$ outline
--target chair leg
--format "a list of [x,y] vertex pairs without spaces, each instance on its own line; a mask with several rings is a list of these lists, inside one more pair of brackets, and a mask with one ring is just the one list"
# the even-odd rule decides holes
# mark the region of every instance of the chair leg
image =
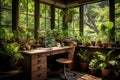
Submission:
[[64,74],[65,80],[68,80],[66,72],[66,68],[64,63]]
[[66,68],[66,70],[72,73],[73,73],[74,77],[75,76],[78,74],[76,72],[69,70],[71,69]]

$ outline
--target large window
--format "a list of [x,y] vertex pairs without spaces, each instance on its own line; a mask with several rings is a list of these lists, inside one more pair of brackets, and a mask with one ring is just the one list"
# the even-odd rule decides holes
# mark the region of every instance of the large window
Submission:
[[93,37],[91,38],[95,40],[96,36],[99,32],[98,27],[101,23],[105,23],[103,22],[109,21],[109,1],[103,1],[101,2],[94,3],[92,4],[84,5],[84,35],[88,35],[88,36]]
[[33,34],[34,30],[34,1],[32,0],[20,0],[19,3],[19,19],[18,26],[21,27],[26,27],[28,32],[27,38],[28,37],[29,39],[33,39],[34,37],[34,32]]
[[61,14],[60,14],[62,10],[63,9],[55,8],[55,29],[62,30],[63,25],[62,27],[63,23],[61,22],[63,21],[62,18]]
[[12,27],[12,0],[0,0],[0,26],[3,27]]
[[116,39],[115,37],[116,41],[120,41],[120,0],[115,0],[115,27],[116,37],[115,35]]
[[72,19],[72,22],[68,22],[68,29],[70,34],[76,36],[78,35],[80,30],[78,29],[80,29],[79,26],[79,20],[80,22],[79,13],[79,7],[75,8],[70,8],[74,10],[71,11],[75,11]]
[[40,7],[40,28],[38,29],[42,30],[51,29],[51,11],[49,10],[51,10],[49,5],[43,4],[41,2]]

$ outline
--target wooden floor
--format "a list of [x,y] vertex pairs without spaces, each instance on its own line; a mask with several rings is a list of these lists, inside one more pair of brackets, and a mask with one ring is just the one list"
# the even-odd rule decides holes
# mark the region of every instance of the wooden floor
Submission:
[[[86,72],[75,72],[78,74],[75,76],[72,74],[68,72],[67,71],[68,79],[71,80],[120,80],[119,78],[117,79],[118,78],[108,77],[101,77],[94,75],[92,75]],[[59,74],[58,76],[58,74],[54,74],[54,72],[48,76],[47,80],[64,80],[64,78],[63,74]]]

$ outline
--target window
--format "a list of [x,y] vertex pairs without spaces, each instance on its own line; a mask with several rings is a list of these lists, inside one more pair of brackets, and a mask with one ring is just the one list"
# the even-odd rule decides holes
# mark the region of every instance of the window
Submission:
[[0,26],[3,27],[12,27],[12,0],[0,0]]
[[115,32],[116,34],[115,39],[116,41],[120,41],[120,0],[115,0]]
[[29,39],[33,39],[34,37],[34,32],[33,34],[34,30],[34,1],[32,0],[20,0],[19,3],[19,19],[18,26],[21,27],[26,27],[28,32],[27,38],[28,37]]
[[74,10],[71,11],[74,11],[73,18],[72,17],[72,22],[69,22],[68,25],[68,29],[70,34],[76,36],[79,34],[79,28],[80,30],[79,25],[79,20],[80,22],[79,15],[79,7],[75,7],[77,8],[70,8]]
[[62,24],[63,26],[62,20],[63,22],[62,18],[61,14],[60,14],[62,10],[63,9],[55,8],[55,29],[58,29],[59,31],[62,30],[62,26],[63,28]]
[[49,10],[51,10],[49,5],[44,4],[40,4],[40,28],[38,29],[42,30],[51,29],[51,11]]
[[84,5],[84,35],[86,35],[91,37],[93,37],[91,38],[95,40],[97,35],[99,32],[97,27],[102,23],[107,22],[105,21],[109,21],[109,1],[101,1],[103,2],[99,2],[91,4]]

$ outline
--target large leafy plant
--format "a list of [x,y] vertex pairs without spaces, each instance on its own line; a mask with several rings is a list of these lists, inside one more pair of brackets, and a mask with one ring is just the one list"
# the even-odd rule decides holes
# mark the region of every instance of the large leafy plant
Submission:
[[106,69],[111,68],[113,60],[114,60],[114,56],[111,54],[113,51],[112,49],[111,51],[105,52],[96,51],[94,54],[95,56],[99,61],[99,68],[103,70],[104,69]]
[[4,51],[6,55],[6,52],[9,57],[10,57],[11,63],[15,63],[19,61],[18,60],[22,59],[23,57],[21,53],[19,51],[19,47],[20,47],[18,43],[16,42],[12,43],[8,43],[4,45]]
[[98,36],[103,40],[107,40],[112,39],[112,38],[114,35],[115,34],[111,32],[111,28],[112,29],[114,25],[113,22],[109,21],[107,22],[105,22],[99,25],[98,28],[99,32]]
[[0,49],[1,50],[0,53],[5,54],[3,55],[8,55],[10,59],[10,63],[12,64],[18,62],[18,60],[22,59],[23,57],[21,53],[19,53],[19,48],[20,46],[16,40],[16,35],[13,33],[11,28],[0,28],[0,32],[2,35],[0,37],[0,43],[1,41],[0,45],[2,46]]

